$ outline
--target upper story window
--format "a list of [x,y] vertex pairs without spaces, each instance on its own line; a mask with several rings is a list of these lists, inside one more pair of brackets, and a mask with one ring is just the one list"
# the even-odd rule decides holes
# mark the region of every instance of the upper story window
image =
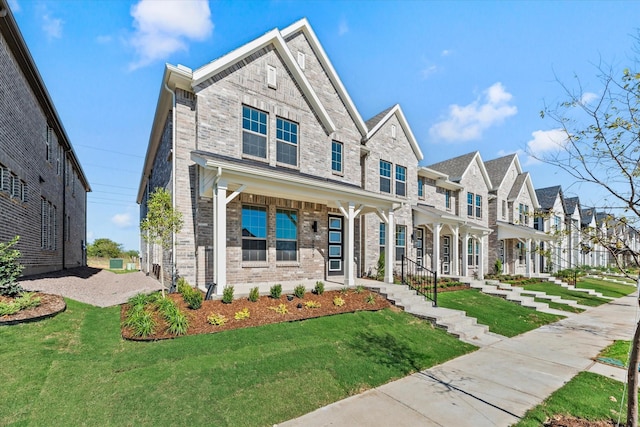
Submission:
[[445,208],[448,210],[452,209],[451,208],[451,190],[445,189]]
[[561,217],[559,216],[554,216],[554,231],[560,231],[561,229]]
[[266,261],[267,245],[267,212],[265,207],[243,206],[242,209],[242,261]]
[[406,167],[398,165],[396,165],[395,169],[396,191],[396,195],[402,196],[406,196]]
[[469,192],[467,194],[467,215],[470,217],[482,218],[482,196]]
[[534,220],[534,227],[535,229],[540,231],[544,231],[544,222],[542,217],[535,217]]
[[343,143],[336,141],[332,141],[332,150],[331,167],[333,172],[342,173],[343,171]]
[[391,193],[391,163],[380,159],[380,192]]
[[502,219],[506,219],[507,215],[507,205],[506,200],[502,200],[501,205],[502,212],[501,213]]
[[242,119],[243,137],[242,135],[243,149],[243,154],[263,158],[267,158],[267,114],[261,111],[245,106],[243,106]]
[[276,211],[276,261],[297,261],[297,227],[298,223],[297,216],[297,212],[292,210],[278,209]]
[[419,177],[418,180],[417,185],[418,183],[418,197],[420,198],[424,198],[424,182],[423,178]]
[[519,205],[519,223],[523,225],[528,226],[529,224],[529,206],[521,203]]
[[298,125],[295,123],[281,118],[277,118],[276,123],[277,156],[277,162],[297,166],[298,152]]

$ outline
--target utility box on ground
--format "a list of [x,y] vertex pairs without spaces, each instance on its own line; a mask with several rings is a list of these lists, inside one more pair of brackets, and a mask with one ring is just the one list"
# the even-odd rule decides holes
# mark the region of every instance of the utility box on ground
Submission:
[[109,260],[109,269],[123,269],[124,267],[124,260],[122,259],[113,258]]

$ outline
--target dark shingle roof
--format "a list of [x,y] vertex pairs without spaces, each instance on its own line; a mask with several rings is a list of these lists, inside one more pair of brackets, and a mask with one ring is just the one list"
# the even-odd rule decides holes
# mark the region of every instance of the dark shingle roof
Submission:
[[394,107],[395,106],[392,106],[379,113],[365,122],[368,131],[371,131]]
[[521,190],[525,182],[529,172],[525,172],[518,175],[509,193],[508,198],[510,200],[516,199]]
[[460,156],[442,161],[426,167],[447,174],[449,177],[450,181],[457,182],[461,180],[462,176],[469,166],[478,151],[476,151]]
[[535,190],[538,201],[542,210],[548,210],[553,208],[554,203],[559,194],[561,195],[561,186],[554,186]]
[[565,198],[564,200],[565,206],[565,211],[569,214],[573,214],[578,207],[579,209],[579,197],[573,197],[569,198]]
[[506,174],[516,155],[515,153],[503,157],[484,162],[484,164],[490,179],[495,189],[500,186]]
[[581,224],[586,226],[590,224],[593,218],[594,214],[594,209],[592,208],[585,208],[580,210],[581,222]]

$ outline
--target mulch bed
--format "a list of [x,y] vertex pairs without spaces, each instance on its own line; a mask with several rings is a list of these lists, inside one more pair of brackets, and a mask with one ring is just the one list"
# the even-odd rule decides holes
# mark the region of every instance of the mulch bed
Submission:
[[[246,298],[234,300],[231,304],[225,304],[220,300],[212,300],[204,301],[201,307],[196,310],[189,309],[180,294],[168,294],[167,297],[173,299],[181,310],[187,314],[189,321],[189,327],[186,335],[206,334],[235,329],[258,326],[275,323],[300,320],[337,314],[359,311],[375,311],[390,307],[390,303],[383,297],[367,290],[357,294],[354,290],[350,290],[345,293],[341,291],[326,291],[321,295],[306,293],[302,299],[294,297],[292,301],[288,301],[287,296],[283,295],[278,299],[274,299],[268,296],[261,296],[257,302],[251,302]],[[156,317],[158,326],[154,335],[145,338],[135,337],[129,328],[122,328],[122,337],[131,340],[143,340],[148,341],[175,338],[177,337],[166,332],[166,322],[160,318]],[[218,326],[210,324],[206,318],[213,313],[225,316],[228,322],[224,325]],[[241,320],[235,320],[235,313],[242,311],[246,307],[249,311],[251,317]],[[285,315],[272,310],[280,304],[284,304],[288,311]],[[313,301],[320,304],[320,308],[305,308],[304,303],[308,301]],[[341,297],[346,303],[342,306],[337,306],[332,303],[335,296]],[[124,320],[129,307],[127,303],[121,307],[121,319]],[[366,299],[371,293],[375,299],[375,304],[367,304]]]
[[[36,292],[34,296],[41,298],[41,302],[39,306],[17,312],[17,313],[10,315],[0,316],[0,325],[11,325],[40,320],[54,316],[66,309],[66,304],[62,296]],[[11,298],[0,296],[0,300],[9,301],[12,299]]]
[[592,421],[565,415],[557,415],[543,424],[544,427],[612,427],[617,426],[615,422],[611,420],[606,420]]

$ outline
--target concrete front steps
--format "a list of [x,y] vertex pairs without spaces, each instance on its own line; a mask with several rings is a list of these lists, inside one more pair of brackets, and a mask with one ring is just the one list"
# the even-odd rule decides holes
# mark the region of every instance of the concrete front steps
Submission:
[[565,300],[557,296],[548,295],[544,292],[528,291],[522,288],[493,280],[467,280],[471,287],[489,295],[498,296],[504,298],[509,301],[514,302],[524,307],[535,309],[535,310],[551,314],[560,315],[567,317],[574,313],[564,311],[550,308],[548,304],[534,301],[534,297],[573,306],[579,308],[587,309],[588,307],[580,305],[574,300]]
[[578,288],[552,276],[547,279],[547,280],[560,286],[566,289],[573,291],[585,293],[589,295],[595,296],[601,298],[609,300],[613,300],[614,298],[605,296],[598,292],[592,289]]
[[462,341],[481,347],[487,346],[503,340],[507,337],[490,332],[487,326],[478,324],[475,318],[467,317],[465,311],[436,307],[423,296],[419,295],[407,286],[381,283],[367,284],[366,286],[384,296],[397,306],[402,308],[407,312],[415,316],[429,321],[437,327],[441,328]]

